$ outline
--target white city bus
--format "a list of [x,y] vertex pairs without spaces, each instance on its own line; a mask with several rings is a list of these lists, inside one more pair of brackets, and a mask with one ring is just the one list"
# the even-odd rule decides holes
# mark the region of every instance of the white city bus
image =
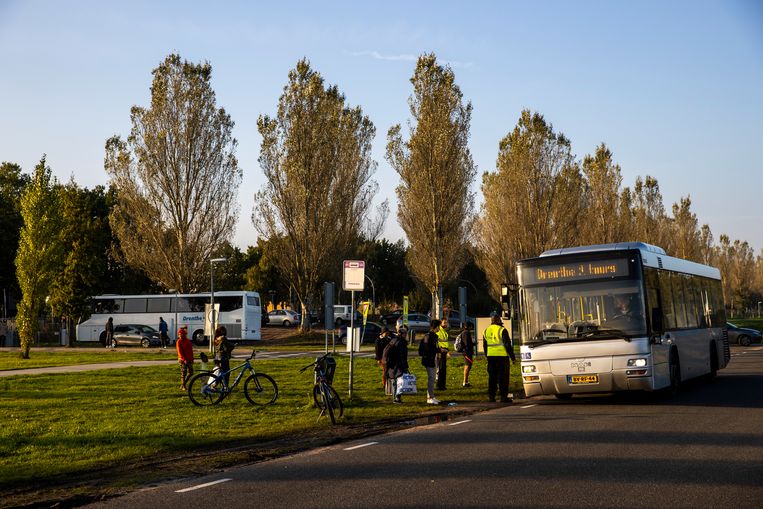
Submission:
[[624,243],[569,248],[546,251],[538,257],[519,261],[517,269],[520,286],[521,369],[524,389],[528,396],[551,394],[564,400],[575,394],[636,390],[651,391],[666,388],[676,391],[682,380],[713,374],[726,366],[730,358],[720,274],[716,268],[668,256],[662,248],[641,243]]
[[[105,325],[109,317],[113,317],[114,325],[127,324],[149,325],[158,330],[160,316],[167,322],[170,341],[174,342],[179,327],[187,327],[190,338],[197,344],[202,344],[205,340],[205,305],[210,305],[210,293],[199,294],[147,295],[100,295],[92,298],[92,312],[90,318],[77,325],[77,341],[98,341],[105,343]],[[214,293],[215,308],[219,305],[218,323],[226,327],[229,338],[233,340],[261,340],[261,301],[258,293],[245,291],[221,291]]]

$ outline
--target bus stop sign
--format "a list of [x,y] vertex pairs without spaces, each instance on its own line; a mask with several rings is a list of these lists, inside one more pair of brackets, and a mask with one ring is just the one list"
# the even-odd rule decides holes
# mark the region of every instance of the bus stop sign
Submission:
[[365,268],[365,261],[349,260],[344,260],[343,265],[343,290],[348,291],[364,291],[364,282],[365,276],[364,272]]

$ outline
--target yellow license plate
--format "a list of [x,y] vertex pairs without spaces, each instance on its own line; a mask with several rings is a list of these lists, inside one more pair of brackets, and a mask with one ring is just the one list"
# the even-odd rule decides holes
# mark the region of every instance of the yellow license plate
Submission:
[[588,384],[599,383],[598,375],[575,375],[573,376],[568,376],[568,383],[573,384]]

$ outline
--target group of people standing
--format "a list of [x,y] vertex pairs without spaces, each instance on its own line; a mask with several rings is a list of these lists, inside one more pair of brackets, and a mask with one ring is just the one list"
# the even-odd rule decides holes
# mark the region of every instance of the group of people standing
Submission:
[[[488,400],[495,403],[497,396],[504,404],[512,401],[509,395],[510,364],[516,361],[510,336],[499,315],[494,315],[491,319],[491,324],[485,331],[483,338],[483,349],[487,358],[488,382]],[[430,330],[419,343],[418,352],[427,373],[427,403],[436,405],[442,402],[435,397],[435,390],[446,390],[447,363],[450,347],[447,321],[435,319],[430,321]],[[376,360],[382,369],[382,386],[392,393],[394,403],[401,402],[400,396],[396,394],[397,380],[401,375],[408,372],[406,330],[402,328],[393,333],[388,328],[383,327],[375,345]],[[462,328],[459,334],[464,363],[462,388],[471,387],[469,377],[474,361],[476,343],[472,335],[472,326],[467,323]]]

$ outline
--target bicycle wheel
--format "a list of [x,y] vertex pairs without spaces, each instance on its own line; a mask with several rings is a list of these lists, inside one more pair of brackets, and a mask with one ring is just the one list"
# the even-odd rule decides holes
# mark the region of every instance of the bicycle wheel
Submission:
[[262,373],[250,375],[245,382],[244,389],[244,393],[248,401],[254,405],[267,405],[275,402],[278,396],[278,390],[277,385],[271,377]]
[[[343,414],[343,405],[341,400],[334,388],[327,384],[325,384],[326,389],[332,404],[331,405],[333,411],[340,418]],[[315,404],[321,411],[324,411],[325,406],[321,392],[321,384],[316,384],[313,389],[313,396]]]
[[198,406],[205,406],[214,405],[220,402],[225,397],[224,382],[221,377],[218,377],[209,372],[202,372],[193,376],[188,383],[188,396],[193,403]]

